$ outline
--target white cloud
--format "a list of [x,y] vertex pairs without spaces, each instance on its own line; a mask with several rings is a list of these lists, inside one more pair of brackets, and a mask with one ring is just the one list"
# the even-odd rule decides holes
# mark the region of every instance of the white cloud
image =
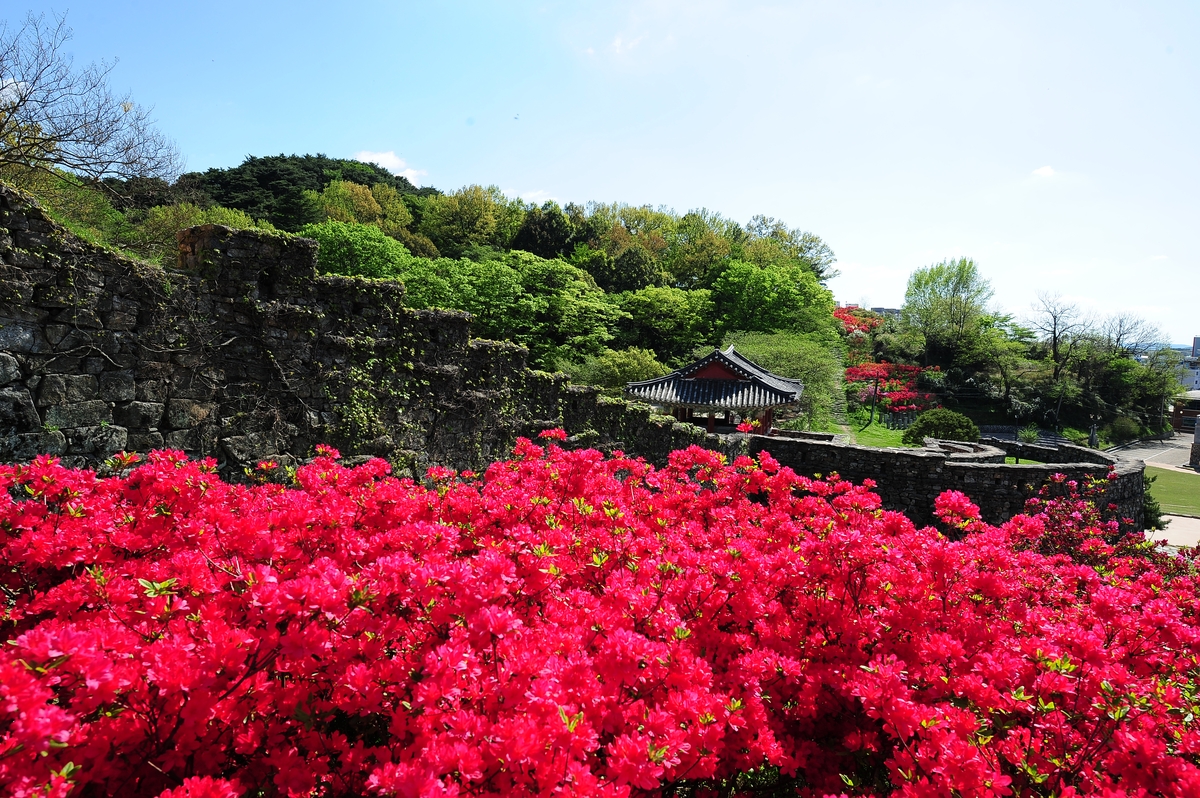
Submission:
[[408,166],[404,160],[393,151],[381,152],[364,151],[356,152],[353,158],[364,163],[373,163],[399,176],[403,176],[415,185],[420,185],[420,176],[426,175],[427,171],[414,169]]
[[614,39],[611,45],[616,54],[620,55],[629,52],[639,44],[646,36],[643,35],[631,40],[627,40],[618,34]]
[[0,83],[0,103],[8,104],[17,102],[20,98],[21,94],[27,90],[29,84],[10,80],[6,80]]
[[1056,174],[1056,172],[1051,166],[1047,165],[1034,170],[1033,170],[1032,174],[1041,177],[1050,177]]

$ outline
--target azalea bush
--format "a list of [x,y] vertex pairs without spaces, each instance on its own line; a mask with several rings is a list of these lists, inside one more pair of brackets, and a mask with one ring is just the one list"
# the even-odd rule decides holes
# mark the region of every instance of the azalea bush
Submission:
[[834,316],[840,324],[840,331],[846,347],[846,362],[854,365],[870,363],[873,343],[873,334],[884,322],[883,316],[862,308],[852,307],[838,307],[833,310]]
[[63,468],[52,458],[0,469],[0,581],[5,597],[0,665],[0,794],[15,796],[278,796],[725,795],[1200,795],[1200,634],[1196,616],[1200,592],[1190,561],[1167,557],[1135,537],[1121,543],[1067,486],[1000,527],[985,524],[966,495],[947,492],[936,504],[942,530],[916,527],[902,514],[882,509],[871,484],[801,478],[764,455],[732,461],[698,447],[674,453],[662,470],[623,455],[561,449],[557,430],[541,446],[527,440],[481,475],[433,468],[424,483],[392,478],[382,460],[344,469],[330,449],[295,472],[295,484],[233,485],[175,451],[119,460],[115,477]]
[[880,410],[893,413],[915,411],[921,412],[939,406],[937,394],[919,390],[918,379],[925,371],[938,372],[937,366],[926,369],[916,366],[884,362],[874,363],[869,362],[849,367],[844,371],[848,397],[865,406],[870,405],[874,396]]

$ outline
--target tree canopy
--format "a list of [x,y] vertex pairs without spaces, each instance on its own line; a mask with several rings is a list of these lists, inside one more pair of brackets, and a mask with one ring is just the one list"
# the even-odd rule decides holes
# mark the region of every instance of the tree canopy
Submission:
[[185,187],[203,194],[213,203],[244,211],[254,217],[266,219],[281,230],[294,231],[306,224],[323,220],[323,208],[308,192],[323,193],[332,181],[338,181],[370,187],[377,185],[389,186],[399,194],[433,195],[437,190],[416,187],[407,178],[393,174],[379,166],[352,160],[332,158],[321,155],[281,155],[261,157],[248,156],[240,166],[226,169],[216,168],[184,174],[179,182]]
[[965,258],[944,261],[915,271],[909,278],[902,312],[906,323],[924,337],[927,358],[947,358],[951,361],[969,343],[968,337],[976,331],[976,322],[985,314],[987,304],[993,294],[990,284],[980,274],[973,260]]

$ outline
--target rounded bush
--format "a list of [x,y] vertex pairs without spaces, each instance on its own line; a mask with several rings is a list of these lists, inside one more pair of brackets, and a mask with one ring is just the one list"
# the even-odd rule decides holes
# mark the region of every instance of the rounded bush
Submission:
[[980,434],[978,428],[969,418],[959,413],[942,408],[927,411],[919,415],[915,423],[905,431],[902,440],[905,444],[920,445],[925,438],[971,442],[979,441]]
[[413,259],[404,245],[375,226],[331,220],[307,225],[298,231],[299,235],[317,240],[319,245],[318,262],[322,270],[336,274],[377,278],[395,277]]
[[1136,420],[1123,416],[1114,419],[1109,427],[1108,434],[1109,438],[1116,443],[1124,443],[1138,438],[1141,434],[1141,427]]

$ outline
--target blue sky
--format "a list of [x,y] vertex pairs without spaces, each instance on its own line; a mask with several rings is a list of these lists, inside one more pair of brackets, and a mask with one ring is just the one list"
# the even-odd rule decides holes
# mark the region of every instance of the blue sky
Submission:
[[76,60],[120,57],[111,82],[155,109],[161,128],[177,140],[190,169],[237,165],[245,155],[318,152],[347,158],[366,151],[424,184],[448,190],[470,183],[491,184],[528,199],[595,200],[711,209],[742,222],[760,212],[822,236],[837,253],[841,275],[830,283],[839,301],[898,307],[911,270],[949,257],[972,256],[996,290],[995,305],[1020,317],[1028,314],[1038,291],[1060,294],[1099,314],[1130,310],[1156,322],[1175,343],[1200,335],[1200,2],[1122,2],[680,2],[228,3],[180,4],[86,0],[69,6]]

